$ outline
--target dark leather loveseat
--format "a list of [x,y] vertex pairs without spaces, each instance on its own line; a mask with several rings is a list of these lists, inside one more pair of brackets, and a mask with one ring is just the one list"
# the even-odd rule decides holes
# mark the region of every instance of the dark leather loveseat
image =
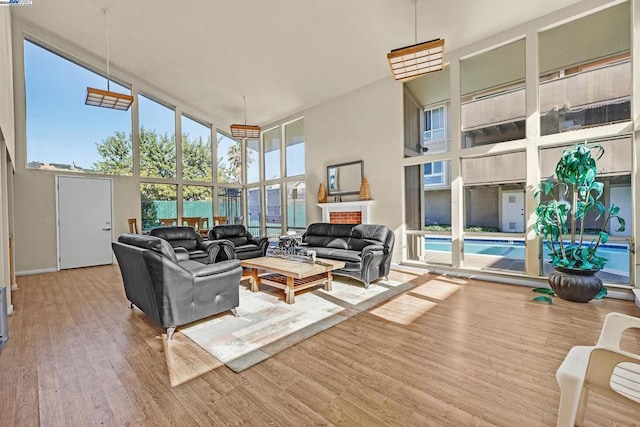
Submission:
[[[226,240],[233,243],[233,250],[235,253],[235,257],[241,260],[265,256],[268,245],[268,239],[265,237],[253,237],[251,233],[247,231],[244,225],[238,224],[233,224],[229,225],[221,225],[213,227],[208,234],[209,241],[222,241]],[[221,245],[221,259],[228,259],[229,255],[224,253],[227,249]]]
[[394,233],[387,227],[383,225],[363,224],[341,224],[315,223],[309,225],[302,238],[302,243],[306,245],[306,249],[315,251],[317,257],[344,261],[346,267],[332,271],[334,274],[350,276],[364,283],[367,288],[371,282],[389,274],[393,248],[395,239]]
[[[204,240],[194,228],[186,226],[169,226],[167,227],[160,227],[154,228],[150,231],[150,235],[166,240],[174,248],[182,248],[186,249],[189,255],[189,259],[208,264],[215,262],[221,249],[227,253],[233,248],[227,248],[228,242],[217,242]],[[233,259],[235,256],[230,256],[223,259]]]
[[230,310],[237,316],[235,309],[239,304],[239,287],[242,271],[239,260],[231,260],[210,264],[204,264],[190,259],[186,250],[181,248],[174,249],[167,241],[154,236],[131,234],[124,234],[119,237],[117,242],[112,242],[112,247],[117,259],[121,272],[127,299],[145,313],[157,324],[167,329],[167,340],[170,340],[176,327],[225,311]]

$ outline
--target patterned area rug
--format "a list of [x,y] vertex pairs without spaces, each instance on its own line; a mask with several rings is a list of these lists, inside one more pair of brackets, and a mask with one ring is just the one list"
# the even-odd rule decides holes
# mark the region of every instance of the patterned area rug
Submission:
[[260,285],[260,292],[252,293],[244,282],[240,287],[240,296],[239,317],[225,313],[213,318],[209,318],[180,329],[182,333],[235,372],[240,372],[312,336],[413,287],[410,283],[405,283],[383,280],[373,283],[366,290],[362,283],[348,278],[334,276],[332,291],[326,291],[320,287],[296,293],[294,304],[285,304],[283,291],[264,285]]

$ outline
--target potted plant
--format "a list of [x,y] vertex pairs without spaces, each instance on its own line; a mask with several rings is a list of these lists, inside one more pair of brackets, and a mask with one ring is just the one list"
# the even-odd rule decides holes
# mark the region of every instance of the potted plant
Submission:
[[[588,302],[604,290],[602,282],[595,274],[605,265],[607,259],[598,255],[599,246],[606,243],[609,235],[607,231],[613,218],[617,220],[619,227],[616,231],[625,231],[625,220],[618,215],[620,208],[612,204],[607,208],[600,200],[603,195],[604,185],[596,180],[597,171],[596,162],[604,153],[603,147],[597,144],[588,145],[586,141],[564,151],[555,169],[556,180],[551,177],[540,184],[535,196],[542,198],[536,210],[535,232],[544,239],[545,246],[550,252],[550,261],[556,270],[548,275],[549,285],[559,297],[571,301]],[[586,217],[592,212],[596,215],[594,219]]]

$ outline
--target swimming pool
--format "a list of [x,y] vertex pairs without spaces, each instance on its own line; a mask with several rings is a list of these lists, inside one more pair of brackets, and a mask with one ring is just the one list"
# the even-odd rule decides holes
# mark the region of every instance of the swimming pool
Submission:
[[[521,240],[502,240],[498,239],[494,240],[484,239],[464,239],[464,251],[468,254],[495,256],[525,261],[525,243]],[[608,260],[603,271],[614,271],[619,274],[629,276],[629,251],[628,244],[606,244],[599,247],[599,255],[604,257]],[[427,237],[425,240],[425,250],[432,251],[451,252],[451,238]],[[545,246],[544,251],[544,258],[546,262],[549,258],[549,251]]]

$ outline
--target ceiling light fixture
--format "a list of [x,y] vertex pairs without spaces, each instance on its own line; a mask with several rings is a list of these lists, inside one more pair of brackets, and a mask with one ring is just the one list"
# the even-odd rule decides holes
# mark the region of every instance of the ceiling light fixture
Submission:
[[246,125],[246,98],[247,97],[243,96],[244,106],[244,124],[232,124],[230,127],[232,136],[238,138],[250,138],[252,139],[259,138],[260,134],[260,127],[253,125]]
[[108,108],[127,111],[133,102],[134,96],[110,91],[109,53],[107,20],[108,10],[103,9],[105,16],[105,33],[106,55],[107,77],[107,91],[90,87],[87,87],[87,93],[85,101],[86,105]]
[[412,0],[414,4],[414,32],[415,44],[410,46],[392,50],[387,56],[388,62],[395,79],[399,81],[406,81],[431,72],[442,70],[444,63],[444,39],[437,39],[421,43],[417,43],[417,0]]

